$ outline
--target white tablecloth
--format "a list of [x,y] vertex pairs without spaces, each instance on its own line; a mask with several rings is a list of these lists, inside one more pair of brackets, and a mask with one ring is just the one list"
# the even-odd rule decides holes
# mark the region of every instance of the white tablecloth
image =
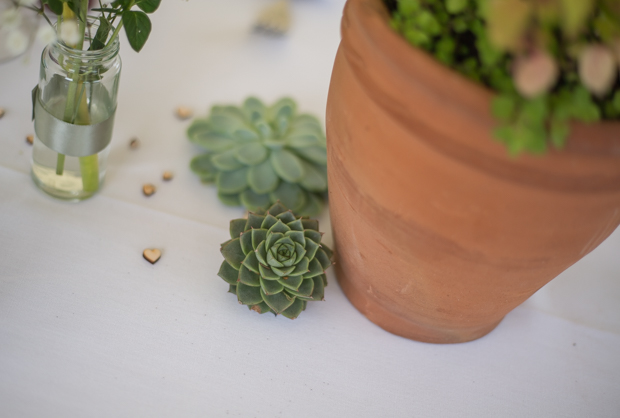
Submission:
[[[369,322],[347,301],[330,271],[325,303],[314,303],[296,320],[256,314],[239,305],[216,274],[222,259],[218,245],[227,239],[228,220],[244,215],[242,209],[225,207],[217,201],[214,188],[203,185],[188,169],[189,159],[199,151],[184,136],[188,122],[179,122],[172,114],[177,105],[188,105],[204,115],[213,103],[239,103],[251,93],[271,102],[284,94],[297,98],[301,109],[323,118],[332,63],[338,43],[342,0],[293,0],[293,26],[289,35],[279,40],[253,34],[248,30],[265,0],[165,1],[153,18],[153,35],[140,55],[131,51],[123,37],[122,54],[124,64],[114,138],[106,183],[100,195],[76,205],[55,200],[36,189],[29,176],[31,147],[23,139],[32,132],[30,92],[37,80],[41,45],[35,44],[26,56],[0,66],[0,106],[8,111],[0,123],[0,417],[228,417],[620,417],[620,231],[510,314],[490,335],[471,343],[441,346],[415,342],[389,334]],[[142,258],[143,249],[161,248],[162,259],[153,266]],[[158,192],[148,199],[140,193],[143,182],[158,185]],[[142,141],[139,150],[129,150],[128,140],[135,135]],[[172,170],[176,177],[168,184],[160,180],[163,170]],[[331,243],[328,214],[324,211],[321,225]]]

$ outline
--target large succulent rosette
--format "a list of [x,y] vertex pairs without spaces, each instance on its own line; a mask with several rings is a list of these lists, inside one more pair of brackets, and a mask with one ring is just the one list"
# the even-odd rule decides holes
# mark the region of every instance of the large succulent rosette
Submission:
[[260,313],[273,312],[294,320],[305,308],[308,301],[322,301],[324,296],[324,288],[327,284],[325,271],[331,264],[332,251],[321,242],[322,235],[319,231],[317,220],[296,216],[278,201],[267,212],[249,213],[248,219],[235,219],[230,222],[230,240],[222,244],[221,252],[225,259],[222,264],[218,275],[230,285],[229,292],[236,294],[239,302]]
[[195,120],[188,129],[189,140],[208,151],[194,158],[191,163],[192,170],[206,183],[215,182],[220,200],[227,205],[243,205],[250,211],[264,210],[278,200],[299,215],[316,215],[321,211],[327,186],[326,163],[326,141],[320,122],[313,116],[306,114],[297,114],[297,107],[294,101],[288,98],[281,99],[269,107],[256,98],[249,97],[241,107],[229,106],[214,106],[208,118]]

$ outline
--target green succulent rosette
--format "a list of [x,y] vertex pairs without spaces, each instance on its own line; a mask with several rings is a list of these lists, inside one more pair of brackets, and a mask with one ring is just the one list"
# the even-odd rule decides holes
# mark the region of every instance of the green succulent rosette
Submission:
[[229,284],[229,292],[236,294],[239,302],[259,313],[273,312],[295,320],[305,308],[308,301],[321,301],[324,297],[324,289],[327,284],[325,270],[331,266],[332,251],[321,242],[322,235],[319,231],[317,220],[304,217],[297,217],[280,202],[277,202],[265,212],[249,213],[248,219],[235,219],[230,222],[230,231],[231,239],[221,245],[221,252],[225,259],[220,268],[218,275]]
[[264,210],[279,200],[295,213],[302,215],[315,216],[321,211],[325,194],[327,190],[326,158],[326,139],[320,123],[315,117],[307,114],[298,114],[296,104],[291,98],[282,98],[269,107],[255,97],[249,97],[241,107],[229,106],[214,106],[206,119],[195,119],[187,131],[190,141],[206,149],[206,153],[197,156],[190,162],[191,169],[200,176],[203,182],[216,184],[219,198],[224,204],[235,206],[242,205],[251,211]]

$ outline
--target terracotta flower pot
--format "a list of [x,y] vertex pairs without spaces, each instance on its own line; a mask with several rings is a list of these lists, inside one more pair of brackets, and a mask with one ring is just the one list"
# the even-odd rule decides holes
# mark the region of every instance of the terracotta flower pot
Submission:
[[620,124],[607,122],[591,125],[574,124],[567,148],[561,152],[551,151],[543,157],[524,156],[510,158],[505,147],[492,138],[495,122],[488,109],[492,93],[438,63],[424,52],[414,49],[388,27],[388,13],[380,0],[348,0],[342,23],[342,40],[333,70],[327,108],[327,125],[330,209],[337,254],[336,271],[341,287],[354,305],[373,322],[393,333],[416,340],[438,343],[453,343],[473,340],[490,332],[506,314],[571,265],[597,247],[620,224]]

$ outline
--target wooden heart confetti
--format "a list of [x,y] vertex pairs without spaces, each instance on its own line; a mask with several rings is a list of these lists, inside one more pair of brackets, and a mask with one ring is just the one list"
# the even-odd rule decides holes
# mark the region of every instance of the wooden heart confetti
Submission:
[[156,191],[156,187],[154,185],[150,184],[147,184],[143,185],[143,192],[145,196],[149,196],[153,195]]
[[143,257],[152,264],[154,264],[160,259],[161,255],[161,251],[158,249],[145,249],[143,253]]
[[175,113],[176,113],[177,118],[181,120],[185,120],[190,118],[193,116],[193,112],[190,108],[182,106],[181,106],[177,108]]
[[172,180],[173,176],[173,173],[170,171],[164,171],[162,177],[164,181],[168,181]]
[[129,143],[129,147],[132,149],[136,149],[140,146],[140,142],[137,137],[136,139],[135,137],[131,139]]
[[26,138],[26,142],[31,145],[33,144],[34,140],[34,135],[27,135]]

